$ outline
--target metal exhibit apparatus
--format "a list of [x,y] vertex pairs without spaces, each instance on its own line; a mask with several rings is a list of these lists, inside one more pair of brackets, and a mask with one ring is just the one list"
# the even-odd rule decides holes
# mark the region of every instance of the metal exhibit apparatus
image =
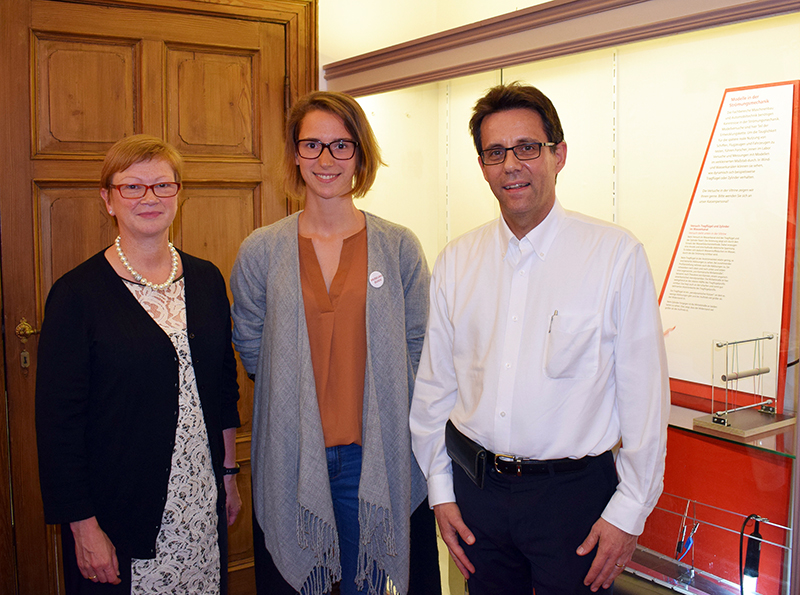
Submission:
[[[771,368],[765,365],[765,342],[775,340],[775,335],[770,333],[757,338],[729,342],[715,341],[712,350],[712,422],[717,425],[730,426],[729,416],[734,412],[757,408],[760,412],[772,415],[776,414],[775,399],[764,397],[764,377],[771,373]],[[724,396],[725,406],[724,410],[715,410],[716,369],[715,361],[717,352],[724,348],[724,372],[720,375],[720,379],[724,384]],[[744,394],[739,389],[739,381],[747,378],[753,378],[753,389],[751,393],[756,400],[754,403],[731,408],[730,392],[737,395]],[[740,346],[752,343],[753,368],[745,370],[740,370],[739,361]]]
[[765,333],[760,337],[732,341],[716,340],[712,341],[711,384],[711,414],[692,419],[696,430],[738,440],[747,440],[755,436],[775,431],[794,422],[794,418],[777,412],[777,377],[780,336],[776,333]]

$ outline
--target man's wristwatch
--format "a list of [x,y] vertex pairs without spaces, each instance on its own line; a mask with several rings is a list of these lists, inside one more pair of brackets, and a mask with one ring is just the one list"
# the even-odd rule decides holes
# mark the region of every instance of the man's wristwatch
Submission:
[[236,462],[234,467],[228,468],[230,467],[223,467],[223,475],[225,476],[238,474],[240,471],[240,466],[238,462]]

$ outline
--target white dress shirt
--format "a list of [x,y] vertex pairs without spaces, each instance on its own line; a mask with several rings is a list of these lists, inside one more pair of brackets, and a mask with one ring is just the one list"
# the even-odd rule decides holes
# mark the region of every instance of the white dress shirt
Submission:
[[430,316],[410,413],[413,450],[428,482],[430,505],[454,501],[451,462],[445,450],[444,431],[448,418],[465,434],[492,452],[542,460],[603,454],[622,441],[615,464],[621,482],[601,517],[630,534],[639,535],[662,490],[669,397],[667,366],[656,291],[643,246],[627,231],[609,223],[564,210],[557,201],[545,220],[519,241],[501,217],[448,243],[432,270]]

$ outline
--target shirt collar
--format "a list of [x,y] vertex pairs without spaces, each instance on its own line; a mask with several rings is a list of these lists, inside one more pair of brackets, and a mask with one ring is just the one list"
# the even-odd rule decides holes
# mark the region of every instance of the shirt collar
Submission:
[[501,215],[499,219],[499,237],[503,259],[507,259],[511,255],[533,252],[542,260],[544,260],[557,234],[566,215],[565,211],[556,198],[551,210],[542,222],[521,239],[517,239]]

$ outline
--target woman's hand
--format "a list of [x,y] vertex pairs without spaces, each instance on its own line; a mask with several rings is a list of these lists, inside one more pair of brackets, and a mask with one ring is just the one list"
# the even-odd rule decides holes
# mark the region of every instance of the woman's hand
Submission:
[[115,548],[106,534],[99,526],[95,516],[90,518],[70,523],[75,543],[75,548],[77,563],[82,575],[86,578],[95,582],[117,584],[121,582],[119,576],[119,566]]
[[[226,492],[226,501],[227,523],[229,527],[234,523],[241,509],[242,502],[236,480],[237,474],[224,475],[224,484]],[[227,428],[223,430],[223,439],[225,452],[223,464],[227,469],[236,466],[236,428]]]
[[238,485],[236,479],[237,475],[227,475],[224,479],[224,484],[226,492],[226,502],[227,522],[228,526],[233,525],[242,507],[242,501],[239,492]]

